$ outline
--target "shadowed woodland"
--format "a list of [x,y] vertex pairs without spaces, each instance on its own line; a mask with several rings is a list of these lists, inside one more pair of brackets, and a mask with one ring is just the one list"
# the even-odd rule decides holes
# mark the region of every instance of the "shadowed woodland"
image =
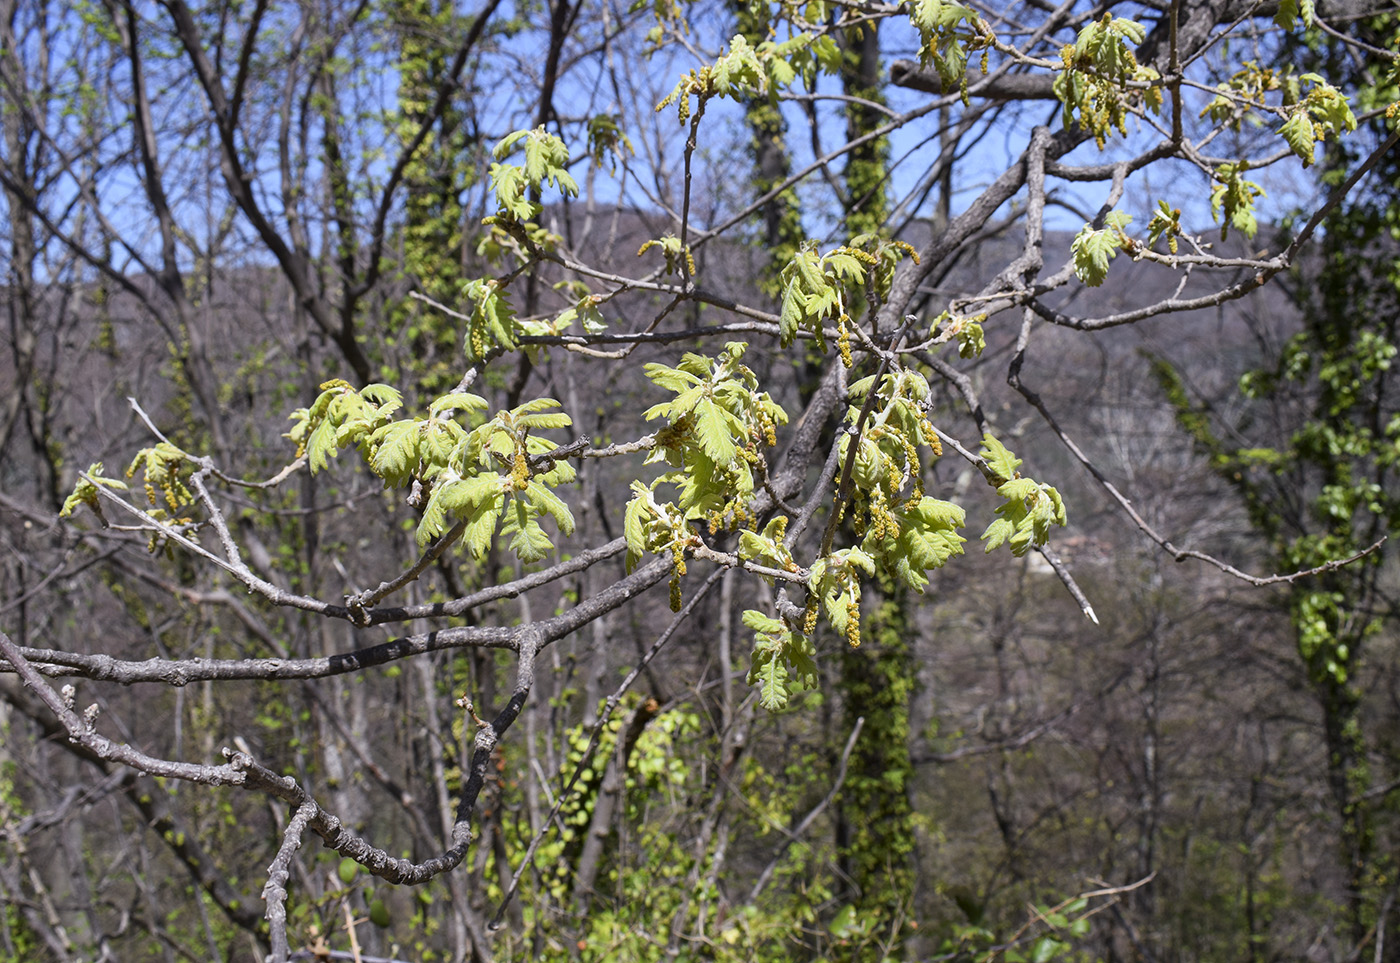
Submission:
[[0,177],[5,345],[0,357],[0,958],[17,960],[1144,961],[1392,960],[1400,941],[1400,675],[1392,530],[1400,523],[1400,407],[1390,375],[1400,340],[1400,17],[1386,4],[1165,0],[994,4],[837,2],[310,0],[0,0]]

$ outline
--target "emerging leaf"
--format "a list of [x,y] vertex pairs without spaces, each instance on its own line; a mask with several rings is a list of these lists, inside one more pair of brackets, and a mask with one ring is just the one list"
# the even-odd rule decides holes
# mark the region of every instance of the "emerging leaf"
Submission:
[[1118,250],[1129,242],[1123,229],[1131,219],[1131,215],[1114,211],[1105,216],[1105,227],[1097,230],[1087,223],[1074,240],[1071,246],[1076,275],[1087,285],[1095,287],[1100,286],[1107,276],[1110,261],[1117,256]]
[[1010,481],[1018,476],[1017,469],[1023,462],[1017,457],[989,432],[983,435],[982,457],[986,460],[990,469],[1003,482]]

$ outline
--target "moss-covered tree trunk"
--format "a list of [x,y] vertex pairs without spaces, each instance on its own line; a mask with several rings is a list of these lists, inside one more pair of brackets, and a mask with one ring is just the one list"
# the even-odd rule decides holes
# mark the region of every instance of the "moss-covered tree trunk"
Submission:
[[[788,125],[782,114],[774,90],[766,96],[749,98],[745,104],[745,120],[750,134],[749,151],[753,171],[751,187],[755,199],[763,198],[786,181],[791,173],[791,157],[787,142]],[[796,252],[803,238],[800,208],[795,190],[789,187],[764,203],[759,210],[763,248],[769,253],[765,281],[774,282],[780,269]],[[756,8],[745,0],[731,0],[731,7],[735,15],[737,32],[755,47],[768,39],[769,21],[767,8]]]
[[[864,718],[863,728],[851,755],[838,818],[837,839],[840,867],[850,887],[848,902],[864,930],[889,956],[898,957],[912,906],[914,829],[907,788],[912,768],[909,752],[909,704],[913,689],[913,653],[908,590],[891,579],[881,579],[877,591],[869,593],[859,645],[846,648],[842,657],[840,686],[847,734]],[[879,35],[873,23],[846,30],[841,78],[844,93],[849,97],[846,113],[848,139],[858,141],[883,123]],[[849,236],[883,233],[888,212],[889,145],[885,137],[866,139],[850,152],[844,173],[846,231]],[[853,959],[870,948],[851,950]]]
[[847,648],[843,655],[841,684],[847,733],[863,718],[862,732],[852,751],[842,795],[837,837],[841,871],[852,887],[848,903],[856,908],[856,915],[881,944],[893,948],[902,943],[912,905],[914,836],[913,814],[906,788],[913,771],[909,750],[909,705],[914,686],[913,645],[907,590],[886,580],[881,587],[881,600],[865,618],[861,646]]
[[[1242,395],[1255,405],[1246,423],[1218,432],[1210,409],[1191,396],[1180,373],[1163,361],[1157,372],[1182,425],[1211,459],[1212,469],[1240,495],[1253,528],[1266,540],[1278,571],[1298,572],[1357,555],[1400,526],[1394,438],[1400,422],[1394,395],[1393,360],[1400,352],[1400,257],[1391,227],[1400,215],[1400,163],[1391,157],[1381,163],[1370,193],[1342,205],[1331,215],[1318,257],[1294,278],[1303,325],[1267,364],[1241,378]],[[1367,642],[1380,629],[1388,609],[1380,582],[1385,556],[1383,546],[1345,566],[1287,583],[1286,603],[1297,652],[1320,712],[1327,781],[1337,841],[1337,867],[1345,887],[1338,929],[1359,950],[1379,933],[1382,913],[1393,911],[1394,840],[1379,844],[1376,833],[1388,793],[1377,792],[1373,764],[1380,759],[1378,733],[1365,730],[1366,677],[1375,671]],[[1267,447],[1237,442],[1263,423],[1274,430]],[[1327,163],[1336,171],[1347,168],[1346,157],[1332,156]]]

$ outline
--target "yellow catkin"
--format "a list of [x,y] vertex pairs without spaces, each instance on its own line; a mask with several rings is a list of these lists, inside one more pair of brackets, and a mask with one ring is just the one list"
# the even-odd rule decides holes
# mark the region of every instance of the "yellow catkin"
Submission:
[[887,513],[885,524],[885,533],[887,538],[891,540],[898,540],[900,533],[900,527],[897,517],[892,513]]
[[922,419],[919,424],[919,428],[924,441],[929,445],[935,456],[940,456],[944,453],[941,443],[931,423],[926,419]]
[[871,503],[869,507],[871,533],[878,540],[882,540],[888,536],[888,512],[885,505],[886,499],[882,489],[876,488],[872,493]]
[[860,627],[860,613],[859,602],[852,601],[847,604],[847,615],[846,636],[849,644],[853,647],[857,647],[861,644]]

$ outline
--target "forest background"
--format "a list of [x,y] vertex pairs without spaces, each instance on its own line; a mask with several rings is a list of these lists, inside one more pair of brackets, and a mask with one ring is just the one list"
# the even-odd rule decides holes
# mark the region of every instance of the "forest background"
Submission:
[[1231,960],[1393,958],[1400,936],[1400,680],[1389,533],[1400,520],[1400,418],[1391,377],[1400,313],[1400,151],[1395,150],[1400,18],[1384,4],[1174,0],[1089,4],[586,2],[0,0],[0,176],[7,340],[0,375],[0,957],[21,960]]

